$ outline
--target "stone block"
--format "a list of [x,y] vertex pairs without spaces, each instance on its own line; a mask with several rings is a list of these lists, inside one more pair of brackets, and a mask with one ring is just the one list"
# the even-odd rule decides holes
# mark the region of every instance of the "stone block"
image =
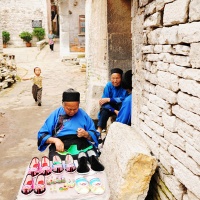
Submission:
[[147,53],[154,53],[154,46],[152,45],[147,45],[142,47],[142,51],[144,54]]
[[182,76],[183,78],[188,79],[199,81],[200,81],[200,70],[198,69],[189,69],[185,68],[187,69],[183,71]]
[[192,173],[189,169],[188,169],[182,164],[172,157],[171,164],[172,162],[172,166],[174,169],[174,173],[178,180],[195,195],[200,199],[200,189],[199,191],[200,185],[200,178]]
[[200,0],[193,0],[190,2],[189,9],[189,20],[190,22],[200,20]]
[[151,15],[147,18],[145,19],[144,24],[144,28],[151,27],[160,27],[161,25],[161,13],[159,12],[157,12]]
[[156,0],[156,10],[163,10],[165,6],[165,4],[175,1],[176,0]]
[[187,93],[197,97],[200,98],[200,84],[194,80],[182,79],[180,79],[179,82],[179,86],[180,90]]
[[190,47],[189,47],[185,45],[173,45],[173,49],[172,53],[174,54],[185,55],[189,55],[190,51]]
[[158,84],[163,87],[169,90],[171,90],[175,92],[177,92],[179,89],[179,78],[175,75],[168,72],[158,71],[157,76]]
[[154,1],[150,3],[146,6],[145,11],[145,15],[150,15],[156,12],[156,1]]
[[154,104],[149,101],[148,100],[147,105],[148,109],[155,113],[157,115],[161,117],[162,116],[162,112],[163,112],[162,108],[161,108]]
[[169,67],[169,63],[164,63],[166,62],[159,61],[158,63],[157,61],[157,66],[158,70],[164,71],[168,71]]
[[190,157],[183,151],[180,149],[172,145],[170,145],[169,148],[169,153],[174,157],[186,167],[193,173],[198,176],[199,176],[200,172],[200,166]]
[[192,145],[186,143],[186,151],[187,155],[191,157],[191,159],[192,157],[194,161],[200,166],[200,158],[199,160],[200,156],[200,152],[195,149]]
[[199,50],[200,46],[200,43],[192,43],[191,46],[191,50],[189,55],[191,64],[192,66],[192,68],[196,68],[199,69],[200,67],[200,54]]
[[193,23],[179,24],[178,31],[178,39],[179,43],[192,43],[199,42],[200,40],[200,22],[191,22]]
[[162,114],[162,118],[164,126],[166,129],[172,132],[177,132],[177,126],[176,128],[177,118],[175,116],[171,116],[167,115],[164,111]]
[[154,48],[154,53],[162,53],[163,51],[163,45],[155,45]]
[[187,68],[173,64],[170,64],[169,67],[169,72],[176,75],[180,77],[183,77],[183,74],[184,72]]
[[147,35],[149,44],[168,44],[166,45],[173,44],[178,44],[178,26],[174,26],[170,27],[158,28],[152,31]]
[[188,56],[181,56],[175,55],[174,58],[174,62],[175,64],[180,66],[191,67],[190,61],[190,57]]
[[155,95],[151,94],[149,96],[149,101],[154,104],[161,108],[162,108],[167,111],[170,107],[170,103],[169,105],[166,101],[159,97]]
[[194,126],[194,128],[197,128],[195,129],[200,130],[200,116],[184,109],[178,105],[174,105],[176,106],[172,106],[172,113],[182,120],[186,122],[188,124]]
[[182,200],[182,197],[185,192],[185,188],[184,187],[180,182],[174,175],[166,174],[167,173],[162,171],[164,170],[159,169],[159,174],[161,178],[166,185],[168,189],[172,192],[173,196],[178,200]]
[[[152,157],[149,149],[147,145],[144,141],[142,137],[136,132],[134,128],[120,123],[114,122],[110,126],[106,140],[103,149],[101,156],[101,160],[104,164],[110,186],[111,198],[116,200],[120,199],[121,200],[145,199],[148,191],[151,178],[155,171],[157,164],[156,158]],[[126,137],[123,136],[126,135]]]
[[151,121],[151,118],[146,115],[144,115],[144,121],[151,129],[155,131],[155,133],[161,136],[164,136],[164,127],[159,125],[160,124],[155,123],[152,119]]
[[160,54],[159,55],[159,59],[164,62],[167,63],[174,63],[174,56],[172,54],[166,53],[162,53]]
[[151,83],[156,85],[157,83],[157,75],[155,74],[153,74],[145,70],[143,70],[144,78]]
[[155,85],[152,84],[146,81],[143,83],[144,90],[145,90],[150,93],[155,94]]
[[179,134],[171,132],[166,129],[164,131],[164,137],[169,143],[174,145],[183,150],[185,150],[185,141],[182,137],[181,138]]
[[164,26],[169,26],[182,23],[186,23],[188,18],[188,11],[190,0],[177,0],[171,3],[166,4],[164,10],[163,22]]
[[165,100],[171,104],[173,104],[177,103],[177,94],[174,92],[168,89],[162,87],[158,85],[157,84],[155,88],[156,94],[157,96]]
[[168,53],[166,52],[171,53],[172,51],[173,50],[171,45],[163,45],[163,52]]
[[200,99],[196,97],[194,97],[190,95],[186,94],[182,92],[179,92],[177,96],[178,104],[183,108],[187,110],[195,113],[199,115],[200,115]]

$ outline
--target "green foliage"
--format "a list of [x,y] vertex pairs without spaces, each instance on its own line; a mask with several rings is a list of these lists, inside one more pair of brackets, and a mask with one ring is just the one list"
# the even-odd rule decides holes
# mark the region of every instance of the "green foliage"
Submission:
[[45,29],[43,28],[34,28],[33,33],[32,32],[33,36],[36,36],[37,37],[39,41],[43,39],[44,39],[45,33]]
[[3,44],[7,44],[10,39],[10,33],[6,31],[2,31],[2,36]]
[[31,33],[24,31],[20,33],[19,37],[22,39],[24,39],[22,40],[28,43],[30,43],[30,41],[31,41],[33,36],[32,35]]

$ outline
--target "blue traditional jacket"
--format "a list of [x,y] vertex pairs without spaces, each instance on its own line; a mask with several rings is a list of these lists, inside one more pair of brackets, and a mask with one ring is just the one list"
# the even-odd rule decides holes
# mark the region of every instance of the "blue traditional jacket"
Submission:
[[[40,151],[44,151],[47,147],[50,144],[46,144],[47,139],[51,137],[59,137],[68,135],[77,134],[76,132],[78,128],[82,128],[89,133],[96,147],[98,146],[98,138],[100,134],[96,131],[95,126],[93,121],[89,116],[83,109],[79,108],[78,112],[73,116],[63,120],[63,124],[58,131],[56,131],[55,130],[59,121],[59,116],[66,115],[66,113],[63,107],[62,106],[52,112],[46,120],[44,124],[41,128],[38,133],[38,150]],[[92,144],[91,141],[87,141]],[[56,132],[56,133],[54,136],[55,131]]]
[[132,101],[132,94],[129,94],[122,103],[122,107],[120,109],[116,119],[116,122],[120,122],[124,124],[131,125],[131,117]]

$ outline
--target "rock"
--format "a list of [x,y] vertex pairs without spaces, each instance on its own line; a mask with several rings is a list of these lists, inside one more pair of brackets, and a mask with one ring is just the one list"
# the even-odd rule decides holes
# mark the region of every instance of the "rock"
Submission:
[[102,148],[102,153],[100,158],[105,167],[105,171],[107,174],[110,187],[111,199],[118,200],[128,200],[145,199],[148,191],[151,178],[155,171],[157,164],[155,157],[151,156],[150,151],[143,139],[137,132],[134,128],[117,122],[113,122],[109,128],[108,132],[103,149]]

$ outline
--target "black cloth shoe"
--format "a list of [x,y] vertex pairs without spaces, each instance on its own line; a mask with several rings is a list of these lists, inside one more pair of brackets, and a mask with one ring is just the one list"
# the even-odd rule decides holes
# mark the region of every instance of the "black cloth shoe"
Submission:
[[87,156],[84,152],[80,152],[78,155],[78,165],[77,172],[80,174],[87,174],[90,170],[90,169],[87,164],[87,159],[88,161]]
[[103,171],[104,170],[104,166],[100,163],[94,151],[93,150],[89,150],[88,152],[87,150],[88,160],[91,166],[91,169],[95,171]]

